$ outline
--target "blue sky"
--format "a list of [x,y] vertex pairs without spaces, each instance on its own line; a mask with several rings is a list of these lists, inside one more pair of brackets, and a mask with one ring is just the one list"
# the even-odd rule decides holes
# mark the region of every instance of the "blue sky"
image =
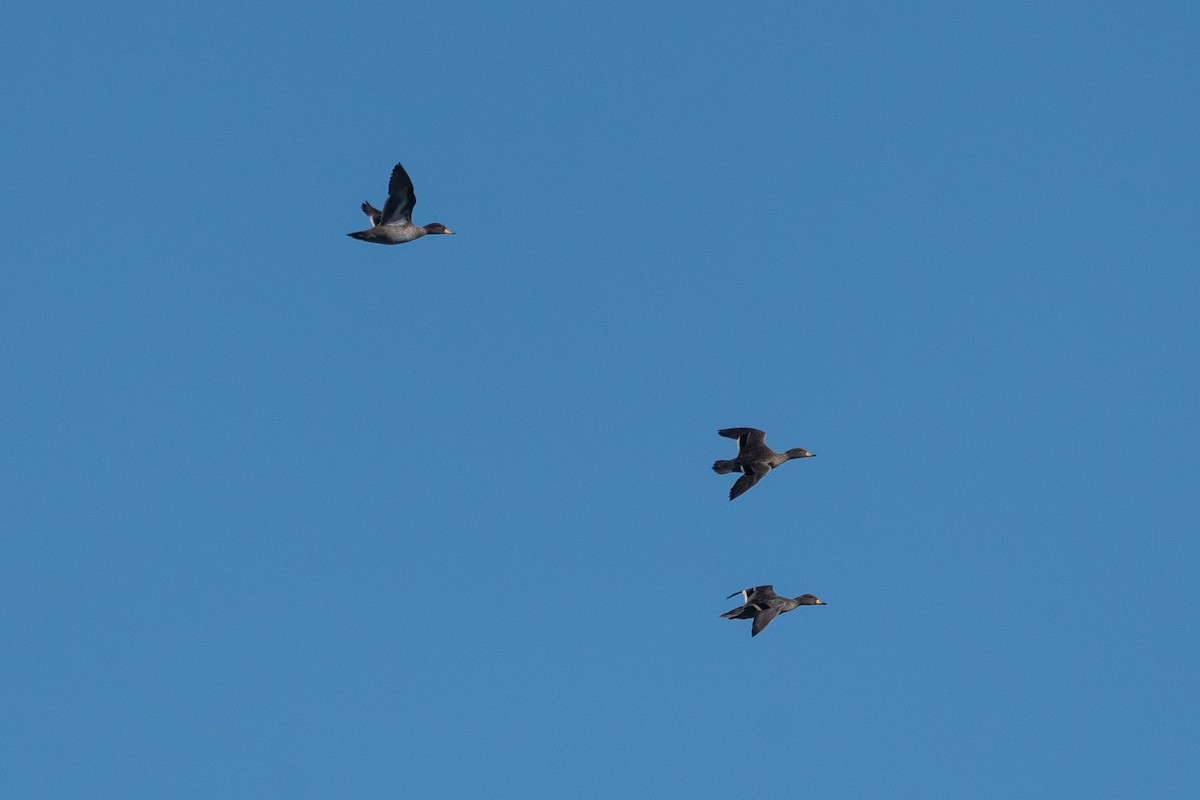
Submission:
[[[0,574],[1,795],[17,798],[735,797],[749,792],[827,798],[1189,797],[1197,793],[1197,566],[1198,122],[1200,13],[1194,4],[864,3],[302,5],[17,3],[0,35],[5,288],[0,297],[2,523]],[[364,198],[380,205],[397,160],[416,182],[415,222],[441,221],[459,234],[390,248],[352,241]],[[716,429],[759,426],[778,450],[802,445],[819,457],[786,465],[733,504],[710,463],[734,452]],[[730,592],[763,582],[830,603],[789,613],[752,641],[748,623],[720,620]]]

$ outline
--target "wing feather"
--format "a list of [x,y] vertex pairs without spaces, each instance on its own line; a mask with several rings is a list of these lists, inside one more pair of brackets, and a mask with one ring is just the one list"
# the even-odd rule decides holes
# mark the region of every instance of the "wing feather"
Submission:
[[759,429],[747,428],[730,428],[718,430],[718,434],[727,438],[733,438],[738,440],[739,451],[743,451],[748,447],[764,446],[765,442],[765,432]]
[[764,609],[755,615],[752,625],[752,637],[758,635],[780,612],[779,606],[772,606]]
[[373,227],[379,225],[382,217],[381,212],[375,208],[368,202],[364,202],[361,207],[363,212],[367,215]]
[[382,213],[382,220],[380,224],[405,226],[411,224],[411,216],[416,200],[412,182],[402,165],[397,163],[393,170],[389,184],[389,194]]
[[760,480],[760,475],[753,473],[745,473],[737,480],[731,489],[729,499],[732,500],[743,494],[755,485]]

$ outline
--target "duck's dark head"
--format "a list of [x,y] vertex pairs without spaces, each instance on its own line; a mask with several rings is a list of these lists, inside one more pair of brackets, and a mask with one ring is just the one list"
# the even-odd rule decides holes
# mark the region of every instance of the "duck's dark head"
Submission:
[[801,605],[825,605],[826,603],[812,594],[804,594],[794,599]]
[[424,226],[425,232],[428,234],[452,234],[454,233],[441,223],[433,222],[435,223],[430,223]]
[[816,455],[802,448],[794,448],[787,451],[786,454],[791,459],[810,457],[812,457]]

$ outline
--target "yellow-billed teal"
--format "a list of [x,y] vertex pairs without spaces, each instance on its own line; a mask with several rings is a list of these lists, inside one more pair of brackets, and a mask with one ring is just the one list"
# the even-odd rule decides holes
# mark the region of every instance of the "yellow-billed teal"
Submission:
[[381,213],[368,202],[364,202],[361,207],[370,220],[372,227],[366,230],[346,234],[350,237],[369,242],[384,244],[398,244],[408,242],[427,234],[453,234],[443,224],[435,222],[422,226],[414,225],[410,219],[416,200],[412,182],[400,163],[393,168],[390,180],[388,198]]
[[719,474],[728,474],[732,472],[741,472],[742,476],[734,483],[728,499],[733,500],[751,488],[772,469],[791,459],[811,457],[816,455],[802,448],[795,448],[782,453],[774,451],[765,444],[765,433],[761,430],[750,428],[730,428],[717,431],[720,436],[737,439],[739,451],[736,458],[732,460],[719,460],[713,463],[713,470]]
[[772,584],[742,590],[729,595],[729,599],[739,594],[743,596],[744,604],[719,616],[729,619],[753,619],[751,633],[752,637],[757,635],[777,616],[804,605],[826,605],[813,594],[804,594],[795,598],[782,597],[774,593]]

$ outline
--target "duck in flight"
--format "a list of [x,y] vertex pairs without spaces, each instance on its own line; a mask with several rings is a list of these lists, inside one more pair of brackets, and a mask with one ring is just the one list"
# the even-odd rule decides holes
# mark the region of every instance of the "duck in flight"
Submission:
[[813,594],[804,594],[795,598],[782,597],[774,593],[772,584],[747,589],[731,594],[729,598],[739,595],[743,597],[744,604],[719,616],[729,619],[753,619],[751,635],[756,636],[777,616],[804,605],[826,605]]
[[730,428],[717,431],[720,436],[736,439],[738,443],[738,456],[731,460],[717,460],[713,465],[713,470],[719,474],[727,474],[740,471],[742,475],[734,484],[729,495],[730,501],[749,490],[772,469],[791,459],[811,457],[816,455],[802,448],[794,448],[782,453],[774,451],[765,444],[765,433],[761,430],[750,428]]
[[427,234],[453,234],[443,224],[435,222],[422,226],[412,224],[411,216],[416,200],[412,182],[402,165],[398,163],[393,169],[389,183],[388,196],[382,213],[368,202],[364,202],[361,207],[370,220],[372,227],[366,230],[346,234],[354,239],[383,244],[398,244],[411,241]]

